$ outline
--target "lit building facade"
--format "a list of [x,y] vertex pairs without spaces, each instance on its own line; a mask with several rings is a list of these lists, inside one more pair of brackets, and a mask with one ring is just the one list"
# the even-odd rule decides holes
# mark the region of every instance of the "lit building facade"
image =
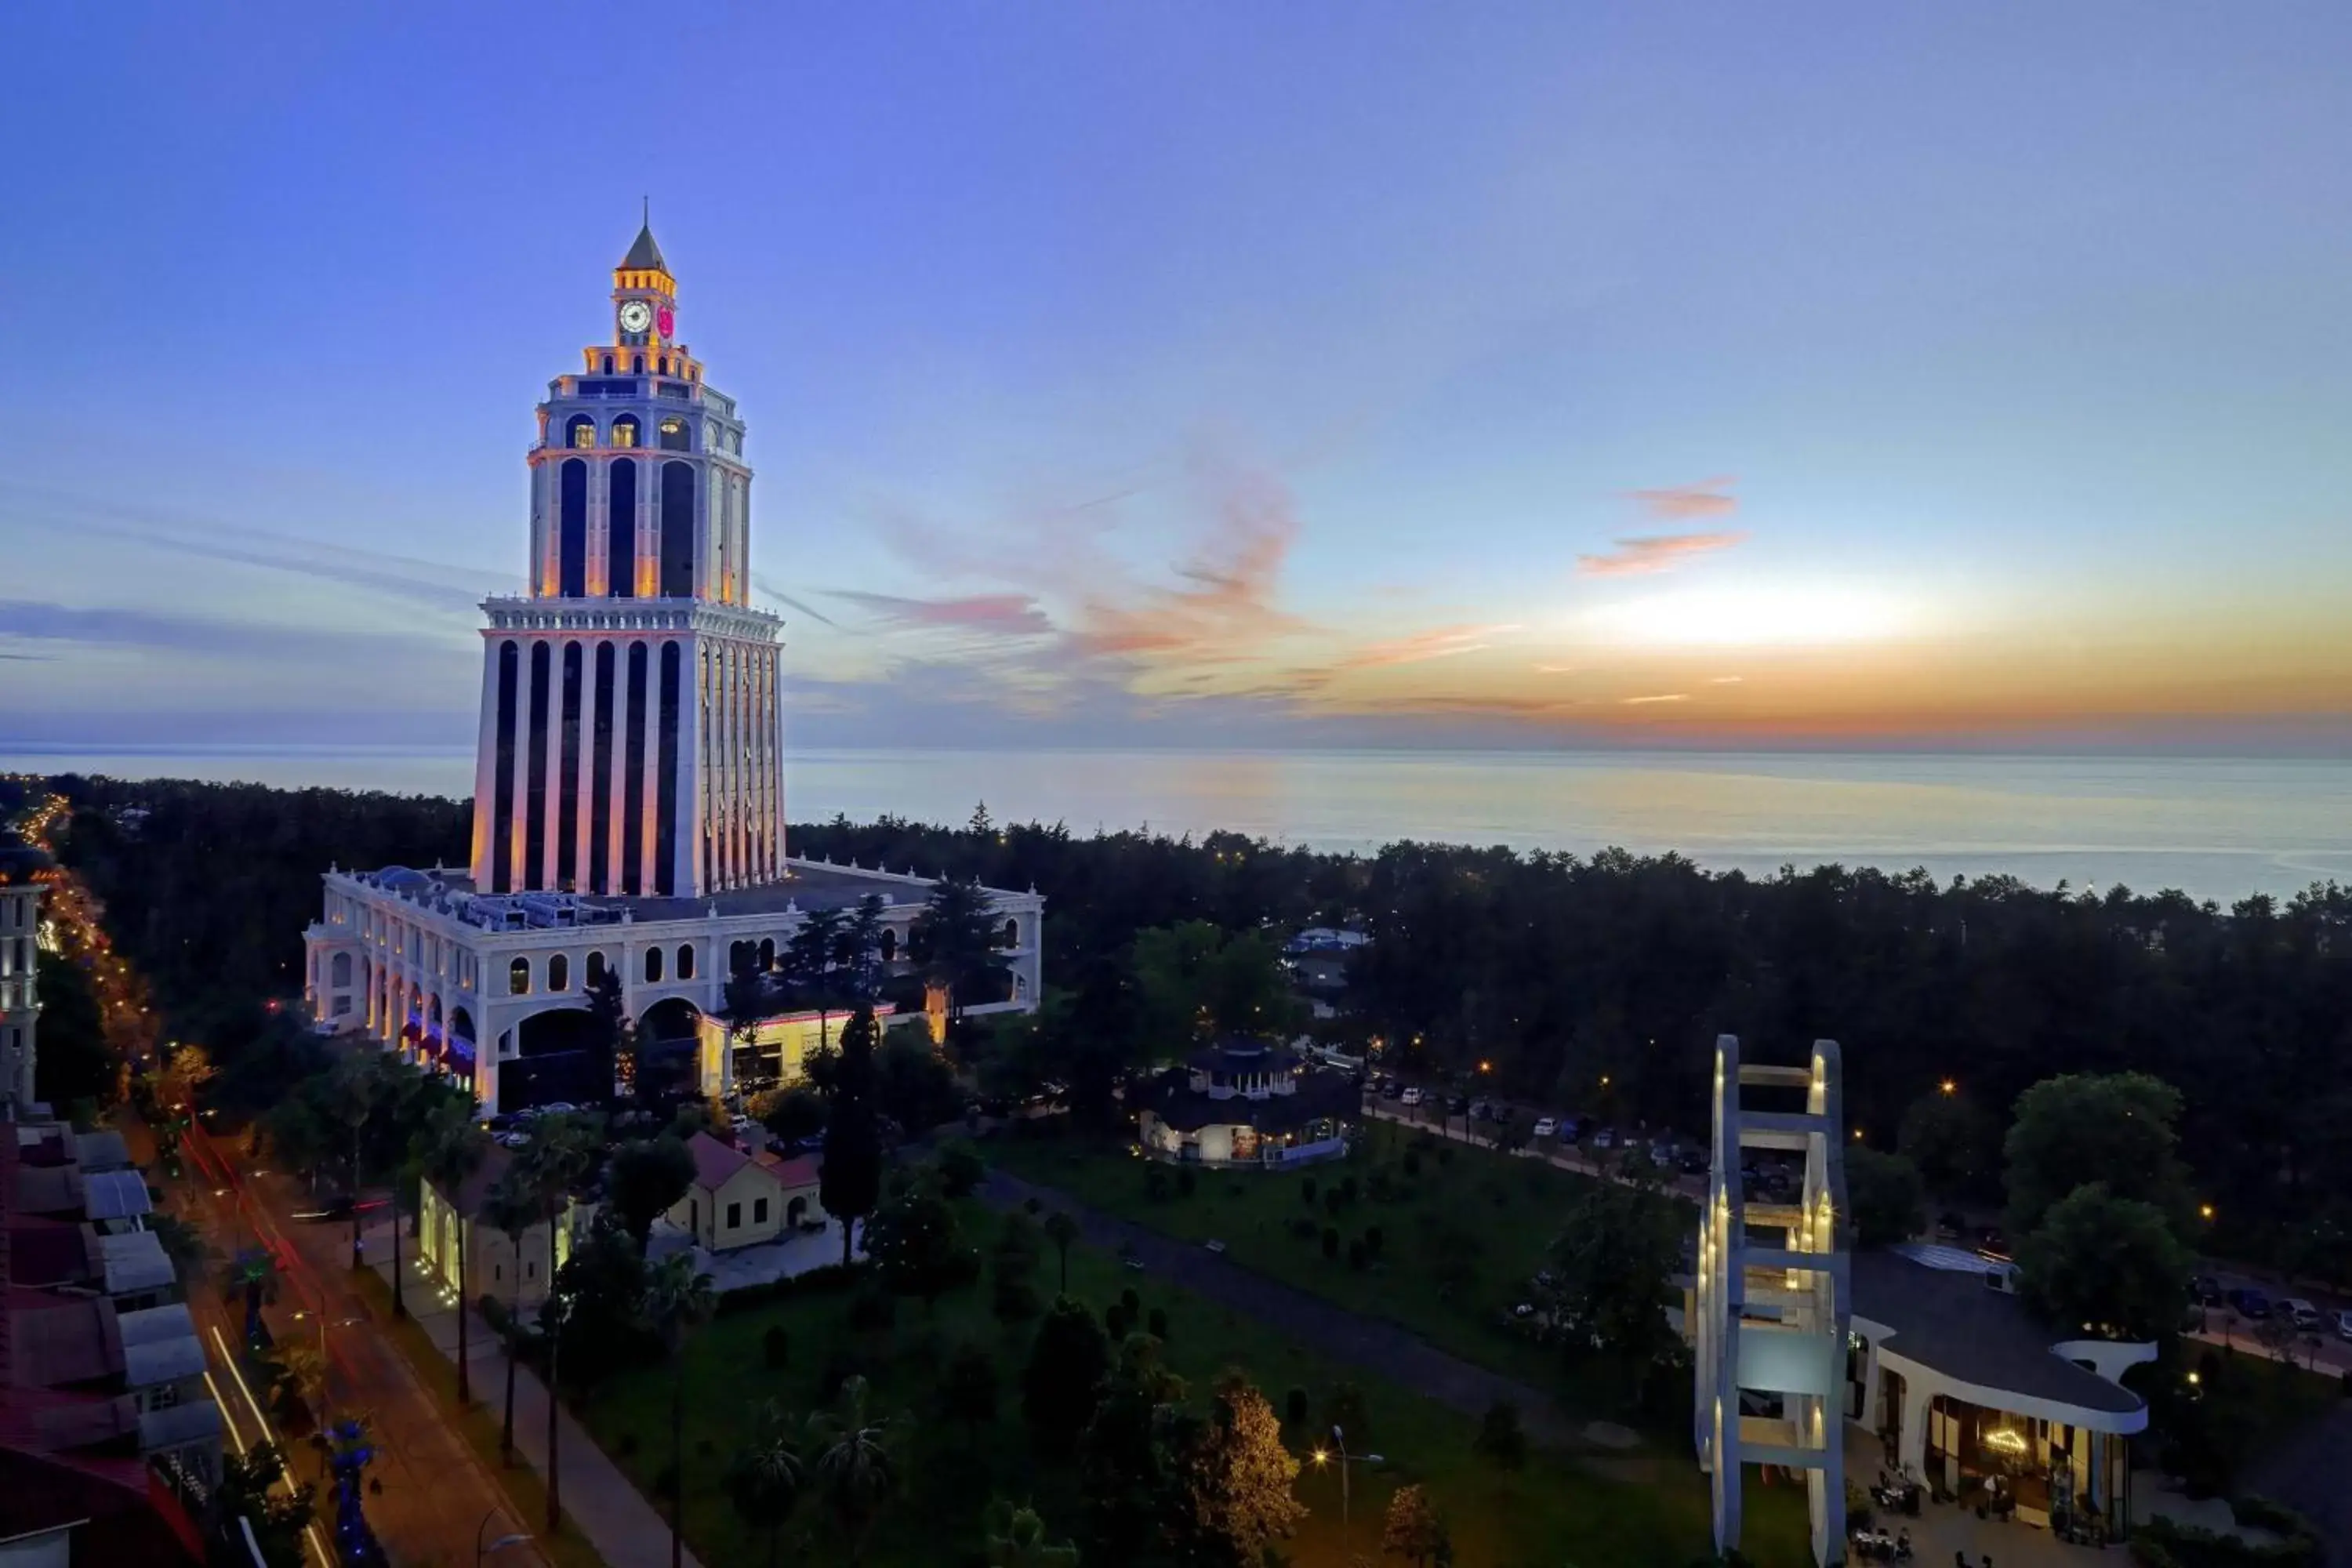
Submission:
[[[613,273],[611,336],[549,385],[531,448],[528,595],[488,599],[470,866],[328,872],[322,919],[306,932],[308,1001],[325,1026],[362,1030],[472,1082],[489,1110],[607,1093],[577,1058],[592,986],[613,972],[641,1036],[694,1048],[698,1085],[713,1094],[732,1087],[732,1053],[693,1047],[739,965],[768,966],[808,912],[881,901],[884,974],[897,972],[931,883],[923,878],[792,858],[785,848],[780,619],[750,604],[750,489],[742,420],[677,333],[677,284],[647,226]],[[991,889],[1007,994],[965,1011],[1030,1010],[1039,996],[1040,896]]]
[[37,1021],[40,1007],[37,986],[39,914],[43,886],[39,874],[50,864],[46,855],[0,828],[0,1113],[29,1114],[35,1105]]

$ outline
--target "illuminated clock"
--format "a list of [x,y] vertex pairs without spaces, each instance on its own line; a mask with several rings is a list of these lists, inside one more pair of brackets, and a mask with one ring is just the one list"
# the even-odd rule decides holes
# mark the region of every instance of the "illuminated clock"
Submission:
[[631,300],[621,305],[618,316],[619,324],[625,331],[635,333],[645,332],[653,319],[652,309],[644,300]]
[[656,318],[658,333],[665,338],[670,337],[674,327],[674,314],[670,308],[664,306],[658,310]]

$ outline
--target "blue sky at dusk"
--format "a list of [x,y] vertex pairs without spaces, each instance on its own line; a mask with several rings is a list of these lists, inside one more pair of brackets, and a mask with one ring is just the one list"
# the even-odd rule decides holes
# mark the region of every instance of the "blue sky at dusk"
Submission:
[[14,459],[0,472],[0,741],[53,743],[469,741],[480,681],[477,600],[521,584],[533,403],[609,329],[611,279],[645,195],[680,286],[680,332],[749,419],[758,600],[786,616],[796,744],[1996,745],[2352,751],[2352,9],[2336,6],[1047,5],[667,9],[50,6],[16,19],[20,70],[0,110],[16,162],[0,270],[19,356],[0,391]]

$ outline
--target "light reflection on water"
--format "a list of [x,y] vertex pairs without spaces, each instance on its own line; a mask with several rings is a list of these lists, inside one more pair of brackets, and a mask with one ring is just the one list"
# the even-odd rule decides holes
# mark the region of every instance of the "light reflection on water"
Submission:
[[[1678,851],[1708,867],[1760,872],[1832,860],[1951,875],[2013,874],[2037,885],[2171,887],[2226,901],[2252,891],[2291,893],[2319,879],[2352,879],[2352,762],[1906,754],[1013,752],[804,751],[788,758],[787,799],[793,820],[893,814],[920,821],[961,823],[982,799],[997,821],[1063,821],[1075,832],[1139,826],[1196,836],[1219,827],[1314,847],[1365,850],[1403,837],[1589,852],[1612,844],[1640,852]],[[0,758],[5,767],[337,785],[458,795],[471,790],[471,754],[461,751],[258,749],[244,752],[19,754]]]

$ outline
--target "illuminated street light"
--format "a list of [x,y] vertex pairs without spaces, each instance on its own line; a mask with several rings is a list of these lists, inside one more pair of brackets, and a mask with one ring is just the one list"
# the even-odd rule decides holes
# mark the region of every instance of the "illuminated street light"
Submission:
[[1948,1078],[1942,1080],[1939,1086],[1940,1092],[1947,1097],[1956,1094],[1957,1085],[1955,1080]]

